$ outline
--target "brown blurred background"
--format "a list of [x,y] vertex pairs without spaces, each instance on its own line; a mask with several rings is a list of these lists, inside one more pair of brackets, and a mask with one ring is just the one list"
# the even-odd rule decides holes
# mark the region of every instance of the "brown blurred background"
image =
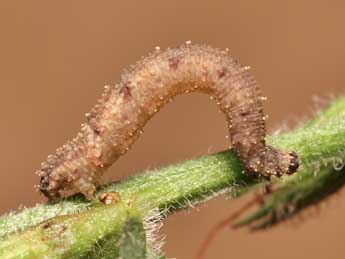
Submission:
[[[11,1],[2,0],[0,4],[0,113],[1,123],[0,132],[1,150],[0,214],[15,209],[21,204],[28,206],[44,200],[32,187],[40,181],[34,172],[45,157],[76,133],[84,119],[84,113],[88,111],[101,93],[103,85],[116,82],[123,70],[158,45],[163,48],[178,45],[187,40],[203,43],[222,48],[227,47],[243,64],[252,66],[256,77],[269,99],[265,108],[270,117],[268,128],[272,131],[284,124],[293,125],[311,115],[315,109],[312,99],[314,95],[324,97],[342,94],[345,83],[345,1],[339,1],[188,1]],[[205,96],[197,94],[182,96],[162,110],[145,128],[145,133],[130,152],[118,161],[107,175],[107,179],[118,179],[145,169],[160,166],[223,149],[227,146],[225,121],[214,103]],[[268,231],[253,234],[243,230],[222,232],[208,252],[207,258],[344,258],[343,243],[345,236],[345,198],[343,193],[325,203],[321,212],[314,215],[304,214],[304,220],[298,224],[283,224]],[[166,252],[168,256],[183,259],[191,258],[208,230],[213,224],[238,208],[243,201],[226,201],[221,198],[190,212],[183,212],[169,218],[165,223],[162,233],[167,234]]]

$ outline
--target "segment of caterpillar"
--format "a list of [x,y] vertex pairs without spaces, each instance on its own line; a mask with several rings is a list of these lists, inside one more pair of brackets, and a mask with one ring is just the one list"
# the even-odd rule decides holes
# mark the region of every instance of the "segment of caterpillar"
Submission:
[[281,151],[265,144],[265,117],[262,102],[264,98],[255,80],[249,73],[249,67],[242,66],[232,57],[228,54],[228,50],[221,50],[202,45],[195,45],[188,42],[177,48],[161,51],[158,46],[153,53],[139,62],[128,72],[123,75],[120,82],[114,86],[106,86],[102,97],[90,112],[86,114],[87,122],[82,127],[76,138],[61,147],[42,164],[38,174],[41,178],[39,190],[51,200],[55,200],[76,193],[82,193],[87,199],[91,198],[104,172],[122,155],[128,150],[142,132],[142,129],[149,119],[165,104],[178,94],[193,92],[197,91],[209,94],[211,99],[215,99],[220,109],[225,115],[228,122],[232,147],[242,162],[246,173],[256,176],[261,176],[268,179],[273,175],[278,176],[295,172],[299,165],[299,159],[294,152]]

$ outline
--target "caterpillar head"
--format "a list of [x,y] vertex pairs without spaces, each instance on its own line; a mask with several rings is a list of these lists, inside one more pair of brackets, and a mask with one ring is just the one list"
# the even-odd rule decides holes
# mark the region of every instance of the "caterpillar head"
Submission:
[[40,179],[40,183],[39,188],[40,192],[46,196],[50,201],[54,201],[59,199],[61,196],[59,192],[58,191],[60,185],[57,181],[53,181],[51,178],[52,175],[54,171],[55,170],[51,167],[43,167],[36,173],[41,177]]
[[48,167],[43,167],[38,171],[38,175],[41,177],[40,182],[39,188],[40,192],[44,194],[50,201],[56,201],[62,198],[70,195],[76,193],[81,193],[89,200],[93,197],[93,193],[95,192],[96,188],[94,184],[97,181],[90,176],[90,173],[83,173],[80,169],[68,170],[63,166],[52,166]]

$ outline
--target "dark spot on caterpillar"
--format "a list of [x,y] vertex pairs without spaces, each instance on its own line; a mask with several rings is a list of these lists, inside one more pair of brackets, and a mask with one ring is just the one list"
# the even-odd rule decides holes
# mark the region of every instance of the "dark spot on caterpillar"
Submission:
[[225,68],[220,69],[222,70],[218,70],[218,78],[220,79],[226,75],[227,71],[227,69]]
[[125,98],[132,97],[130,85],[130,82],[124,82],[122,87],[121,88],[119,92],[121,93],[119,94],[123,94]]
[[[57,150],[55,154],[50,156],[39,171],[41,178],[40,191],[52,201],[75,193],[81,193],[91,200],[105,170],[123,154],[127,152],[138,136],[145,124],[163,105],[171,100],[178,94],[199,91],[207,94],[216,101],[227,120],[232,147],[242,162],[245,172],[256,177],[262,177],[268,179],[272,176],[279,176],[295,172],[299,165],[299,159],[295,153],[274,148],[266,145],[265,114],[263,113],[262,94],[254,78],[249,73],[248,67],[241,66],[238,62],[224,51],[205,46],[193,45],[188,41],[180,47],[156,52],[140,62],[122,77],[126,79],[119,82],[120,90],[116,87],[106,86],[102,97],[87,116],[87,121],[76,138]],[[175,72],[178,68],[179,73],[167,73],[167,65]],[[181,66],[181,57],[183,57],[183,66]],[[131,102],[124,101],[130,98]],[[226,75],[228,80],[223,80]]]
[[245,116],[251,113],[249,112],[251,111],[242,110],[239,112],[241,116]]
[[94,131],[96,135],[100,135],[102,131],[98,128],[95,128]]
[[176,71],[178,67],[180,62],[180,59],[176,57],[173,57],[168,59],[169,65],[170,68],[175,71],[175,69]]
[[100,135],[104,130],[104,128],[103,127],[99,125],[99,123],[96,118],[96,116],[90,120],[88,120],[88,125],[94,133],[96,135]]

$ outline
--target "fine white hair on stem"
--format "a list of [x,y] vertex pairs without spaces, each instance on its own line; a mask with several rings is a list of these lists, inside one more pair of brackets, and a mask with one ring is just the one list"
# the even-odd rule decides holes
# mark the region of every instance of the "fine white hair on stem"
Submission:
[[162,254],[161,250],[165,242],[165,236],[159,234],[159,231],[163,225],[163,222],[164,216],[161,211],[157,208],[152,210],[144,217],[143,222],[144,229],[146,234],[147,254],[147,258],[150,259],[156,259],[156,256]]

